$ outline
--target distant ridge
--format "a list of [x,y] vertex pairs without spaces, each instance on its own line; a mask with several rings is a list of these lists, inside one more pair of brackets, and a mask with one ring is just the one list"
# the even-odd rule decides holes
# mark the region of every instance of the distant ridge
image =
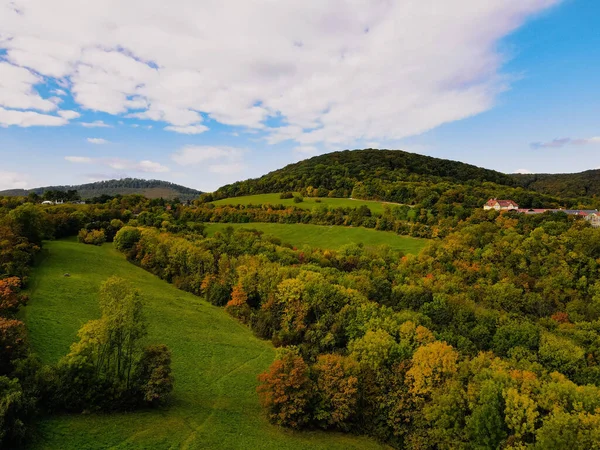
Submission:
[[121,195],[138,194],[146,196],[148,198],[159,198],[172,199],[177,197],[182,200],[191,200],[197,198],[202,192],[197,190],[173,183],[159,180],[148,180],[133,178],[123,178],[96,182],[78,185],[70,185],[50,186],[35,188],[27,190],[21,189],[16,189],[0,191],[0,196],[26,196],[32,192],[40,195],[49,190],[62,191],[77,190],[82,199],[86,199],[96,197],[103,195]]
[[556,174],[513,174],[513,178],[517,180],[518,184],[527,189],[550,195],[575,198],[600,196],[600,169],[595,169],[578,173]]

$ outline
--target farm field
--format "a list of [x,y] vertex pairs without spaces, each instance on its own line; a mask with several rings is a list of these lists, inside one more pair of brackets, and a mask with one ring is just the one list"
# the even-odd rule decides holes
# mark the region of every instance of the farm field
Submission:
[[[385,202],[362,200],[357,200],[346,198],[332,198],[326,197],[322,198],[304,197],[304,201],[300,203],[294,203],[293,199],[279,199],[280,193],[273,194],[262,194],[245,196],[228,198],[212,202],[216,205],[235,205],[282,204],[286,206],[294,206],[305,209],[311,209],[323,205],[330,207],[341,207],[356,208],[366,204],[374,214],[383,214]],[[316,200],[322,201],[318,204]],[[392,205],[399,205],[397,204],[389,204]]]
[[209,236],[230,226],[237,228],[255,229],[276,237],[287,243],[300,247],[304,245],[321,248],[338,249],[344,245],[355,243],[362,243],[367,246],[387,245],[404,253],[416,254],[427,244],[429,240],[397,235],[393,233],[358,227],[354,228],[341,226],[326,226],[307,224],[286,224],[253,222],[244,224],[234,223],[221,223],[207,224],[206,230]]
[[65,415],[49,417],[39,420],[37,434],[31,449],[165,449],[169,448],[280,449],[372,449],[383,448],[371,439],[335,433],[313,432],[295,433],[270,425],[262,414],[255,391],[256,376],[267,368],[276,355],[271,343],[255,338],[250,330],[229,317],[224,311],[191,294],[181,291],[129,262],[108,243],[100,247],[80,244],[72,240],[45,242],[43,259],[33,272],[29,293],[30,301],[21,313],[28,327],[33,350],[47,363],[54,363],[67,353],[81,325],[87,321],[98,317],[97,294],[101,282],[113,275],[122,276],[142,292],[150,328],[149,342],[167,344],[172,351],[175,388],[170,404],[163,408],[130,413]]

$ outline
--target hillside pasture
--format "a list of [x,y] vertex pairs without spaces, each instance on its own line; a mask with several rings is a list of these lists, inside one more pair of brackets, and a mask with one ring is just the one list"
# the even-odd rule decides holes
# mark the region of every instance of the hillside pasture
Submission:
[[385,204],[398,206],[398,204],[366,200],[361,200],[346,198],[332,198],[326,197],[322,198],[310,197],[305,197],[302,203],[294,203],[294,199],[281,199],[279,193],[274,194],[262,194],[228,198],[212,202],[216,205],[259,205],[266,204],[290,206],[294,206],[305,209],[312,209],[324,205],[330,208],[336,208],[340,207],[347,208],[357,208],[363,205],[368,206],[372,213],[379,215],[383,213]]
[[268,367],[275,357],[275,351],[271,344],[254,337],[250,330],[227,315],[224,311],[191,294],[181,291],[129,262],[109,244],[99,247],[68,241],[45,242],[43,257],[32,276],[29,302],[22,312],[28,328],[33,349],[45,363],[55,363],[69,351],[69,345],[77,339],[77,330],[88,320],[99,318],[98,291],[101,283],[114,274],[127,280],[142,293],[150,329],[149,342],[167,344],[172,351],[175,389],[170,403],[164,407],[134,412],[111,414],[56,415],[39,419],[35,441],[28,447],[35,449],[200,449],[374,449],[382,447],[370,439],[337,433],[313,432],[296,433],[270,425],[262,413],[255,390],[257,375]]
[[244,224],[228,223],[221,223],[207,224],[206,233],[211,236],[218,231],[222,231],[230,225],[234,228],[253,229],[264,232],[265,235],[269,235],[279,238],[282,242],[291,244],[297,247],[307,246],[337,250],[347,244],[362,244],[369,246],[387,245],[406,254],[417,254],[429,241],[429,240],[397,235],[393,233],[358,227],[328,226],[305,224],[286,224],[253,222]]

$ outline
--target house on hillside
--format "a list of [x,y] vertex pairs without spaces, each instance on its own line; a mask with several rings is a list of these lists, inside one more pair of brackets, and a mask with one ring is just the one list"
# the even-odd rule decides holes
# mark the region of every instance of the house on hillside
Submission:
[[589,222],[590,222],[591,226],[595,228],[600,228],[600,213],[597,211],[593,211],[595,212],[590,212],[585,214],[584,218]]
[[501,210],[518,210],[519,208],[518,204],[511,200],[504,200],[490,199],[484,206],[484,210],[490,210],[492,209],[500,211]]

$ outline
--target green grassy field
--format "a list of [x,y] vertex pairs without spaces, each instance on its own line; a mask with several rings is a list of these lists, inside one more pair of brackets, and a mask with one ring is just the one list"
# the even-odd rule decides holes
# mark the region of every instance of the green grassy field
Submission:
[[356,208],[366,204],[374,214],[382,214],[384,202],[361,200],[356,200],[345,198],[319,198],[320,203],[316,202],[317,198],[305,197],[303,202],[299,203],[294,203],[293,199],[279,199],[280,194],[276,193],[274,194],[262,194],[229,198],[212,202],[216,205],[246,205],[251,204],[255,205],[262,204],[282,204],[286,206],[295,206],[300,208],[309,209],[322,205],[326,205],[330,207],[345,207]]
[[254,222],[242,224],[236,223],[231,224],[221,223],[207,224],[206,232],[211,237],[216,231],[221,231],[228,226],[238,228],[255,229],[276,237],[287,243],[300,247],[304,245],[335,250],[347,244],[356,243],[362,243],[367,246],[387,245],[404,253],[416,254],[427,244],[429,240],[397,235],[398,234],[359,227],[325,226],[306,224],[279,224]]
[[109,244],[99,247],[79,244],[74,241],[45,242],[43,259],[33,272],[30,300],[23,313],[29,330],[32,347],[46,363],[54,363],[67,352],[80,326],[88,320],[98,317],[97,295],[100,283],[112,275],[118,275],[128,280],[143,293],[150,330],[149,341],[167,344],[172,350],[175,387],[171,404],[161,409],[106,415],[61,415],[40,420],[37,427],[38,432],[31,449],[172,449],[176,448],[233,449],[373,449],[382,447],[370,439],[335,433],[313,432],[295,433],[270,425],[262,414],[255,391],[257,374],[266,369],[274,358],[275,352],[270,343],[256,339],[248,329],[231,318],[223,311],[192,295],[181,291],[130,263]]

